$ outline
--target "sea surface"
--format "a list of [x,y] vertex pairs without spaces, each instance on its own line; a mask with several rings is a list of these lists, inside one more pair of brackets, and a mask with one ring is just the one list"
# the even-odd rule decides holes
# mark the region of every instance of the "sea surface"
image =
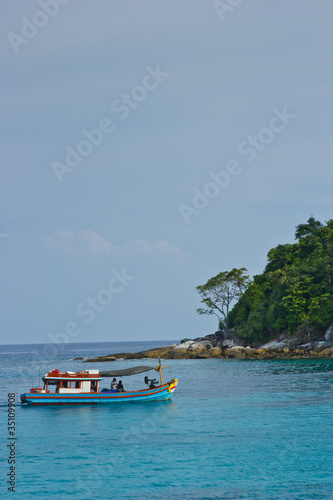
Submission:
[[[178,376],[179,383],[171,402],[140,404],[127,403],[107,406],[57,407],[28,407],[20,405],[19,395],[38,385],[39,376],[52,369],[68,370],[122,368],[144,364],[155,366],[156,360],[118,360],[112,363],[84,363],[73,358],[142,350],[174,343],[174,340],[157,342],[93,343],[1,346],[1,371],[2,379],[0,396],[1,424],[1,498],[44,499],[115,499],[119,500],[150,499],[178,500],[239,499],[276,500],[333,499],[333,359],[305,360],[164,360],[164,380]],[[15,493],[8,492],[7,475],[9,471],[8,457],[7,402],[9,392],[16,394],[15,467]],[[123,379],[125,389],[144,388],[144,373]],[[109,387],[110,379],[104,379],[102,386]]]

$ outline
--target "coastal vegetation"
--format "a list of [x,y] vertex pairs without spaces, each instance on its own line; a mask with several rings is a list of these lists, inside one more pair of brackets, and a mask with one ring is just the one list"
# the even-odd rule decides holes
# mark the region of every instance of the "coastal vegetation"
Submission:
[[[234,335],[244,339],[249,343],[260,342],[282,335],[296,335],[299,339],[310,340],[323,334],[333,320],[333,219],[323,224],[311,216],[307,222],[296,227],[295,237],[296,242],[292,244],[282,244],[270,250],[267,255],[268,261],[263,273],[250,280],[245,268],[222,272],[197,288],[205,307],[197,310],[199,314],[215,314],[219,322],[219,330],[227,332],[232,329]],[[229,305],[236,300],[238,300],[231,310]]]
[[112,354],[82,360],[87,363],[115,361],[119,359],[142,359],[146,358],[177,359],[186,359],[229,358],[258,360],[269,359],[308,359],[333,358],[333,219],[324,224],[310,217],[306,224],[297,225],[295,235],[296,243],[279,245],[268,252],[268,261],[263,273],[250,279],[246,268],[224,271],[211,278],[203,285],[198,285],[197,290],[201,299],[202,307],[196,310],[200,314],[216,315],[219,331],[196,339],[183,338],[180,343],[133,353],[129,352]]
[[196,287],[202,299],[201,302],[207,307],[197,309],[198,314],[203,314],[214,315],[218,318],[219,324],[219,328],[228,330],[229,309],[232,302],[236,299],[238,299],[243,296],[245,291],[251,283],[249,277],[246,273],[247,272],[246,268],[237,269],[235,268],[228,272],[221,272],[216,276],[209,279],[206,284]]

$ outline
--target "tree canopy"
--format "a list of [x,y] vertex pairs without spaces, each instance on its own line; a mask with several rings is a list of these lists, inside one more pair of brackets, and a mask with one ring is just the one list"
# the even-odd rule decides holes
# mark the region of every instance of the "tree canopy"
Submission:
[[323,332],[333,321],[333,219],[324,224],[310,217],[306,224],[301,224],[296,227],[295,237],[298,242],[291,244],[279,245],[268,252],[268,262],[263,273],[254,277],[253,282],[229,314],[229,324],[236,329],[235,333],[252,341],[267,339],[287,331],[291,333],[310,338]]
[[245,268],[222,272],[197,288],[205,307],[197,310],[198,314],[215,314],[225,329],[233,328],[235,335],[245,338],[250,342],[264,341],[285,332],[309,339],[324,332],[333,321],[333,219],[324,224],[310,217],[307,223],[298,225],[295,234],[296,244],[282,244],[270,250],[267,255],[268,261],[263,273],[254,277],[251,283]]
[[207,307],[197,309],[198,314],[205,314],[217,316],[220,328],[222,324],[228,330],[228,318],[230,306],[232,302],[242,296],[249,285],[250,281],[245,268],[237,269],[235,268],[230,271],[222,272],[208,280],[206,284],[202,285],[196,287],[201,297],[201,302]]

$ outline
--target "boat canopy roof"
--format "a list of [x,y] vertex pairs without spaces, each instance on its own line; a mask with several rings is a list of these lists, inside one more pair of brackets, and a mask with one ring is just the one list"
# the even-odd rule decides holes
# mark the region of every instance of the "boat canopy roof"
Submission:
[[156,370],[155,369],[154,367],[144,366],[136,366],[138,367],[134,367],[120,370],[114,370],[110,371],[100,372],[101,377],[118,377],[129,376],[145,372],[152,370]]
[[86,370],[79,372],[62,372],[59,370],[53,370],[42,377],[42,381],[51,380],[55,380],[57,381],[64,380],[68,381],[73,380],[78,380],[85,381],[90,380],[95,381],[102,380],[98,370]]

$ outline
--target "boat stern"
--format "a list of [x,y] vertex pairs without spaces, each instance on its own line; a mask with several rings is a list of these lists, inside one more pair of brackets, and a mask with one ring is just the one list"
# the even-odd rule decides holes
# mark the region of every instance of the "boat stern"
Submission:
[[27,403],[26,396],[27,398],[27,394],[25,393],[20,395],[21,404],[25,404]]

